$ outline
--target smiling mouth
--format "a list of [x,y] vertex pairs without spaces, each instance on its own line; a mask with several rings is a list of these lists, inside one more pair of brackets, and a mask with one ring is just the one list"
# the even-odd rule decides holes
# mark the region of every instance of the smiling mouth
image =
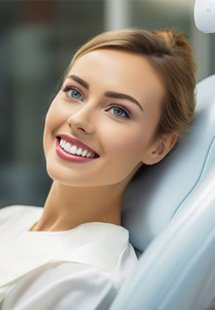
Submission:
[[79,156],[80,157],[91,158],[95,158],[99,157],[98,154],[92,151],[90,151],[83,147],[80,147],[75,144],[69,142],[60,137],[57,139],[59,140],[59,144],[61,148],[62,149],[67,153],[73,155]]

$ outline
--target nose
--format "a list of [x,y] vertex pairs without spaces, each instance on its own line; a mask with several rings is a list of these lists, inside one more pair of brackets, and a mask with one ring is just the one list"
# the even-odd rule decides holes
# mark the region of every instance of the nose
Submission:
[[95,125],[95,119],[94,112],[93,108],[90,108],[87,103],[83,106],[81,108],[80,106],[78,110],[74,112],[68,117],[67,122],[70,127],[73,131],[80,131],[86,134],[93,134],[95,130],[94,123]]

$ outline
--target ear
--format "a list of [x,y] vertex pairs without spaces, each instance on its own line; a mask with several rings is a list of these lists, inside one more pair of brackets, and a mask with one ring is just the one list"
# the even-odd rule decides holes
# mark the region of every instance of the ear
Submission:
[[170,152],[176,143],[179,137],[180,136],[176,133],[166,133],[168,134],[164,134],[155,139],[148,151],[145,155],[143,159],[143,163],[144,163],[147,165],[152,165],[159,162],[160,161]]

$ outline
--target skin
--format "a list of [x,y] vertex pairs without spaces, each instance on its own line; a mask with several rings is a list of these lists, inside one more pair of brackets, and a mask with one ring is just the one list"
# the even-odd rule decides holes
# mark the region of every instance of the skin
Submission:
[[[107,49],[101,49],[87,53],[76,61],[65,80],[62,87],[52,102],[46,117],[44,133],[44,149],[49,176],[54,180],[45,204],[42,216],[34,228],[35,231],[43,230],[54,231],[68,230],[87,222],[106,222],[120,225],[122,197],[129,181],[140,166],[144,163],[150,165],[157,163],[169,152],[177,140],[177,136],[173,133],[155,137],[155,131],[159,121],[162,101],[165,95],[165,89],[157,74],[147,61],[141,56],[126,52]],[[89,161],[81,163],[73,162],[62,159],[56,152],[56,137],[62,134],[66,134],[81,141],[93,149],[100,156]],[[113,97],[108,92],[122,93],[130,96],[134,99]],[[77,77],[83,81],[77,81]]]

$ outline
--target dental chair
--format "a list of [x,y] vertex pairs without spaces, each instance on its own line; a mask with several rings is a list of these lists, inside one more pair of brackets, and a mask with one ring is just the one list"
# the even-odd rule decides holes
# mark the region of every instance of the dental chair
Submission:
[[[143,170],[137,178],[131,183],[125,196],[124,204],[123,225],[130,230],[130,240],[139,255],[139,261],[132,274],[122,287],[117,297],[110,308],[112,310],[200,310],[215,309],[215,305],[210,307],[215,297],[215,74],[198,83],[196,90],[197,105],[196,110],[196,117],[190,131],[178,144],[168,157],[158,164]],[[195,5],[202,5],[203,1],[207,5],[210,0],[198,0]],[[215,17],[213,27],[215,33]]]
[[123,225],[129,229],[132,243],[140,255],[139,261],[132,275],[122,288],[112,306],[110,310],[202,310],[207,309],[215,296],[215,74],[197,84],[197,114],[191,130],[187,136],[177,145],[175,150],[165,159],[160,163],[147,169],[131,183],[126,194],[124,204]]

